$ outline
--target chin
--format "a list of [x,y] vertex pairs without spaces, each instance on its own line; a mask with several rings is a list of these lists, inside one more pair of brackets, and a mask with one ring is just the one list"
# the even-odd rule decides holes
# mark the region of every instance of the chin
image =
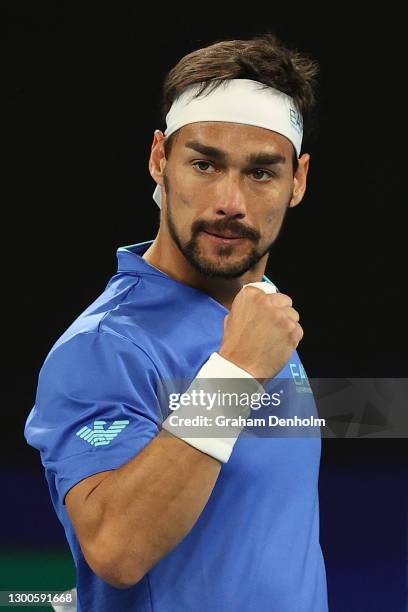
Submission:
[[251,268],[253,262],[246,257],[230,257],[227,262],[223,257],[220,262],[220,257],[199,257],[190,262],[200,273],[207,277],[231,279],[240,277]]

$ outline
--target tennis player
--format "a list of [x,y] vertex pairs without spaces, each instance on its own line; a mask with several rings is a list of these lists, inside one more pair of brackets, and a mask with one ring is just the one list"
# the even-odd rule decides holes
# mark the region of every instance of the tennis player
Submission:
[[[291,299],[264,275],[267,260],[289,210],[303,201],[311,155],[302,152],[303,130],[310,126],[315,100],[317,64],[306,55],[290,49],[270,33],[247,40],[223,40],[184,56],[169,72],[163,85],[163,108],[167,129],[155,131],[148,168],[157,185],[153,199],[161,207],[159,230],[154,240],[117,249],[118,268],[100,296],[79,316],[54,344],[41,368],[35,403],[26,421],[25,434],[28,443],[40,451],[54,508],[65,530],[77,570],[78,611],[188,612],[327,612],[326,572],[319,539],[318,479],[321,447],[320,435],[252,435],[245,426],[255,411],[236,402],[226,408],[218,398],[205,414],[182,400],[202,391],[201,384],[215,391],[220,379],[252,397],[274,386],[283,416],[300,410],[317,411],[297,347],[304,333]],[[159,381],[189,381],[176,410],[162,402]],[[217,415],[217,429],[187,428],[189,417]],[[293,403],[281,398],[286,383],[293,386]]]

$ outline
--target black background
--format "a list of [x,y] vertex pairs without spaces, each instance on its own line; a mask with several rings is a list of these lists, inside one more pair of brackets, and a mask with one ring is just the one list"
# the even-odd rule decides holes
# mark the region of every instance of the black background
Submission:
[[[307,149],[311,156],[308,190],[302,204],[289,212],[285,226],[271,254],[266,274],[281,290],[291,296],[300,315],[304,336],[298,350],[309,377],[406,377],[406,244],[404,215],[406,207],[405,108],[406,52],[400,16],[381,9],[332,6],[321,9],[309,4],[220,6],[209,3],[145,8],[126,2],[106,7],[51,9],[32,5],[27,9],[12,7],[3,23],[9,27],[4,50],[10,68],[9,109],[5,124],[10,131],[7,150],[9,186],[3,209],[3,368],[2,403],[8,429],[1,446],[4,481],[11,490],[11,503],[3,504],[2,514],[9,527],[2,540],[11,544],[38,543],[42,537],[60,543],[65,541],[49,502],[38,453],[26,445],[22,432],[27,415],[34,402],[38,372],[52,344],[79,313],[100,294],[116,270],[116,249],[120,246],[152,239],[157,231],[159,210],[151,198],[155,186],[147,167],[154,128],[164,129],[159,107],[161,84],[168,70],[186,53],[225,37],[247,38],[270,29],[291,46],[309,53],[320,63],[319,130]],[[406,581],[406,440],[324,440],[320,484],[322,545],[326,560],[331,611],[403,610]],[[21,529],[20,518],[34,511],[39,529],[36,537]]]

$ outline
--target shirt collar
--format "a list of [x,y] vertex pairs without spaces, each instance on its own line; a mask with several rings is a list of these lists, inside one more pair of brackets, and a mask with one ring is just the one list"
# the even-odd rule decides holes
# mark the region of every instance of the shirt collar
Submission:
[[[148,263],[142,256],[153,242],[153,240],[143,242],[125,246],[119,247],[116,252],[118,263],[118,272],[131,272],[139,274],[148,274],[161,276],[167,278],[172,278],[157,268]],[[264,275],[262,280],[273,284],[271,280],[266,276]]]
[[147,274],[153,274],[168,277],[165,273],[148,263],[142,256],[153,242],[153,240],[119,247],[116,252],[118,264],[117,272],[131,272]]

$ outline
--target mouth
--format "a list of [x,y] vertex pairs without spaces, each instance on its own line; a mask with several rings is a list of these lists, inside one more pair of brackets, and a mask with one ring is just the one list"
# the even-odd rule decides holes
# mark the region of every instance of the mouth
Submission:
[[204,230],[203,233],[207,236],[214,242],[221,244],[234,244],[244,240],[247,238],[240,236],[235,236],[227,232],[221,235],[222,234],[211,233]]

